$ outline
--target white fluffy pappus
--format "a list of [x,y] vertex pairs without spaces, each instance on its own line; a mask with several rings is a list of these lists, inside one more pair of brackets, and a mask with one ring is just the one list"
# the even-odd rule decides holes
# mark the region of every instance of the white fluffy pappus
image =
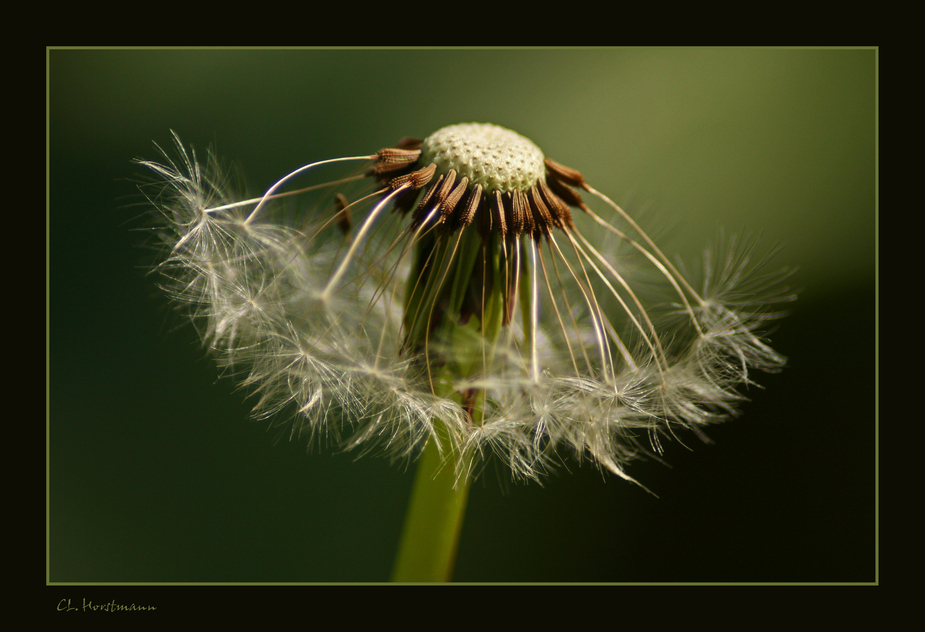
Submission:
[[[156,267],[163,288],[176,303],[186,306],[205,344],[215,352],[220,364],[256,397],[255,414],[286,430],[291,437],[313,436],[349,449],[383,449],[400,458],[415,456],[427,441],[436,441],[462,478],[474,475],[491,454],[507,463],[515,479],[540,479],[568,451],[630,481],[624,466],[638,455],[661,452],[660,440],[684,428],[695,431],[734,415],[754,369],[777,371],[785,362],[762,338],[768,321],[781,315],[770,306],[793,298],[783,282],[788,272],[763,273],[767,261],[753,262],[754,243],[729,242],[707,253],[697,290],[625,211],[585,182],[580,173],[545,158],[532,142],[497,125],[469,124],[444,128],[422,141],[410,139],[373,154],[311,163],[286,176],[259,198],[241,200],[229,189],[212,154],[204,166],[178,140],[161,162],[139,161],[156,176],[143,190],[158,212],[157,234],[167,253]],[[315,179],[305,188],[289,191],[297,178]],[[347,174],[349,161],[363,163],[362,171]],[[595,212],[580,193],[588,194],[603,210]],[[320,171],[341,174],[318,183]]]

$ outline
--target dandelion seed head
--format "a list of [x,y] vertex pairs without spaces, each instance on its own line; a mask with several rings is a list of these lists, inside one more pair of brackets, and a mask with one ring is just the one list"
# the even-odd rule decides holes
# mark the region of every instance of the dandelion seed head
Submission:
[[514,190],[525,191],[545,176],[544,156],[541,150],[530,140],[508,129],[490,124],[471,123],[447,126],[433,133],[424,140],[422,147],[422,164],[436,164],[438,174],[444,174],[454,169],[460,178],[466,177],[472,185],[479,184],[486,193],[494,191],[510,192]]
[[[205,344],[215,352],[220,367],[255,397],[254,413],[292,438],[305,438],[360,451],[383,451],[397,458],[412,458],[428,442],[436,442],[462,478],[477,474],[486,459],[499,459],[517,479],[538,480],[569,453],[630,481],[624,467],[635,458],[661,453],[664,441],[685,429],[704,439],[702,428],[735,415],[756,369],[774,371],[785,363],[764,338],[766,322],[780,314],[766,306],[793,298],[781,285],[786,274],[754,274],[754,244],[730,240],[705,257],[700,289],[678,269],[628,213],[588,184],[580,172],[550,160],[529,139],[489,123],[446,126],[422,140],[409,139],[366,156],[326,160],[302,167],[275,183],[261,199],[237,200],[212,157],[203,165],[177,140],[162,162],[141,161],[160,181],[149,198],[159,214],[158,231],[166,255],[156,268],[163,287],[177,304],[185,305]],[[363,162],[361,175],[339,174],[292,197],[291,181],[349,162]],[[626,268],[631,258],[646,277],[665,286],[657,301],[637,287],[638,270]],[[638,257],[617,256],[602,244],[615,242]]]

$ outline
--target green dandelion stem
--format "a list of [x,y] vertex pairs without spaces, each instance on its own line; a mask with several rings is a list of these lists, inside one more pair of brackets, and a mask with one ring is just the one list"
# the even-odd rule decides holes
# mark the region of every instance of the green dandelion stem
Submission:
[[[471,229],[455,237],[420,240],[410,283],[411,290],[405,314],[410,347],[430,350],[429,345],[444,352],[440,368],[432,367],[430,378],[440,396],[466,401],[470,424],[479,425],[483,422],[486,393],[474,388],[465,393],[454,391],[453,384],[459,380],[478,376],[491,357],[502,327],[505,304],[501,250],[496,236],[486,241]],[[421,456],[393,575],[395,582],[445,582],[451,579],[471,478],[469,464],[460,461],[471,457],[451,452],[457,449],[446,427],[434,420],[435,436],[429,440]],[[476,312],[462,324],[460,317],[462,311]],[[441,316],[430,320],[438,303]]]
[[411,499],[392,577],[393,582],[448,582],[451,578],[469,491],[470,477],[457,478],[451,461],[447,462],[439,452],[435,441],[431,440],[425,448],[419,462]]

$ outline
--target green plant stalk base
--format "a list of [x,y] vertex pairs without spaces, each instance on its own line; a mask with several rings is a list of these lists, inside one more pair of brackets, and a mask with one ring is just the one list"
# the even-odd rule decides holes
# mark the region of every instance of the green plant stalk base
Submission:
[[446,582],[451,580],[468,495],[470,476],[457,482],[452,460],[444,462],[436,446],[436,441],[430,440],[420,459],[392,578],[393,582],[423,583]]

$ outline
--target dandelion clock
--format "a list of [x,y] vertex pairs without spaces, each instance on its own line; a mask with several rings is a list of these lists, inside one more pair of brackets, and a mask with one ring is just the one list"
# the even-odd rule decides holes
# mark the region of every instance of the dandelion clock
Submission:
[[792,297],[782,283],[788,272],[765,272],[750,243],[731,241],[706,253],[697,285],[628,214],[575,170],[546,157],[536,144],[513,131],[490,124],[460,124],[439,129],[423,140],[408,138],[368,155],[330,159],[306,165],[279,180],[261,198],[241,199],[228,187],[213,155],[203,163],[177,139],[159,162],[141,161],[157,177],[144,191],[156,209],[165,255],[155,270],[169,297],[184,306],[221,368],[254,395],[254,412],[294,439],[320,438],[345,449],[386,453],[397,459],[418,459],[418,473],[394,572],[395,581],[444,581],[450,576],[469,485],[489,460],[501,461],[514,479],[540,480],[565,459],[589,460],[606,472],[635,483],[627,468],[634,457],[660,453],[663,439],[733,417],[755,370],[777,371],[785,361],[763,338],[767,322],[779,315],[773,306]]

